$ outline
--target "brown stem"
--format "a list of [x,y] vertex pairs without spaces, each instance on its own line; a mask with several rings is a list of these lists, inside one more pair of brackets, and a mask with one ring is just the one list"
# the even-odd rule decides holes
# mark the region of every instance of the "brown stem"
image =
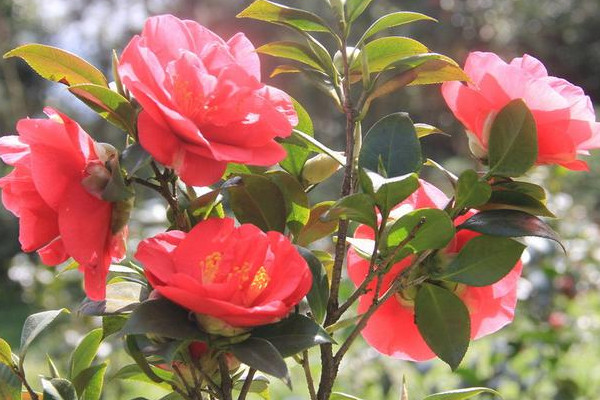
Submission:
[[185,232],[189,231],[191,228],[183,212],[180,209],[176,189],[172,191],[170,185],[173,181],[174,177],[171,170],[166,169],[162,173],[159,168],[153,160],[150,164],[155,174],[155,179],[160,183],[160,188],[156,189],[168,203],[172,211],[176,228]]
[[307,383],[308,391],[309,389],[310,400],[317,400],[317,395],[315,390],[314,383],[310,369],[310,366],[308,356],[308,350],[304,350],[302,357],[302,361],[301,364],[303,368]]
[[221,384],[222,400],[233,400],[232,395],[232,388],[233,386],[231,377],[229,371],[225,354],[221,354],[219,357],[219,367],[221,375]]
[[185,392],[179,388],[177,384],[172,384],[171,386],[175,392],[176,392],[181,395],[184,399],[189,400],[193,400],[190,396],[191,388],[188,384],[187,380],[184,377],[180,369],[177,364],[173,364],[172,367],[176,374],[179,378],[186,390]]
[[26,389],[30,396],[32,400],[39,400],[39,397],[29,384],[26,379],[24,372],[15,367],[14,371],[23,385]]
[[253,379],[254,376],[256,372],[256,369],[252,368],[248,369],[248,373],[240,392],[240,394],[238,398],[238,400],[245,400],[247,395],[249,392]]

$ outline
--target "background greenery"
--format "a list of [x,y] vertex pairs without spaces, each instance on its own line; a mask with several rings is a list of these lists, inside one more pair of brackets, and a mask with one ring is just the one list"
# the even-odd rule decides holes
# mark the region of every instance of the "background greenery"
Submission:
[[[506,399],[596,399],[600,390],[600,311],[599,226],[600,158],[590,157],[591,173],[572,173],[562,169],[539,168],[529,177],[549,189],[549,207],[561,220],[554,225],[562,235],[569,250],[567,257],[551,243],[532,239],[525,256],[526,269],[519,290],[520,300],[516,321],[499,333],[473,343],[461,368],[454,374],[439,361],[416,364],[383,357],[360,341],[343,365],[337,389],[367,399],[399,399],[402,377],[406,376],[411,400],[433,392],[467,386],[488,386],[498,389]],[[469,50],[490,50],[508,59],[526,52],[542,60],[552,75],[563,77],[579,85],[595,100],[600,99],[600,1],[591,0],[377,0],[355,26],[357,35],[379,16],[398,9],[422,12],[438,19],[440,24],[422,22],[397,29],[398,34],[412,36],[428,45],[434,51],[449,55],[462,64]],[[62,47],[85,57],[108,73],[110,49],[120,51],[131,36],[139,31],[147,15],[169,12],[183,18],[194,19],[227,38],[242,29],[256,45],[291,35],[286,30],[233,17],[251,1],[225,0],[0,0],[0,52],[4,52],[24,42],[39,42]],[[38,265],[36,257],[19,253],[17,222],[13,216],[0,209],[0,335],[16,348],[22,324],[28,314],[43,309],[67,307],[75,311],[33,348],[28,365],[31,376],[44,372],[46,352],[64,369],[68,361],[63,357],[97,321],[76,314],[75,310],[83,297],[78,273],[69,271],[56,277],[56,270]],[[90,134],[103,141],[123,142],[121,134],[69,96],[64,86],[47,84],[19,61],[0,61],[0,133],[13,133],[15,121],[26,116],[40,116],[43,105],[55,106],[77,119]],[[382,114],[400,110],[408,111],[415,122],[428,123],[442,128],[451,137],[429,137],[423,149],[456,173],[470,164],[464,133],[445,106],[436,86],[404,90],[374,104],[371,120],[366,120],[365,129]],[[343,124],[324,96],[310,88],[300,77],[267,79],[269,83],[284,89],[306,106],[314,119],[317,137],[332,148],[341,149]],[[131,250],[139,238],[161,231],[165,217],[164,207],[141,191],[132,224]],[[148,398],[159,398],[161,393],[148,391],[148,387],[109,382],[105,399],[130,399],[145,391]],[[119,341],[104,344],[99,356],[110,360],[109,377],[127,360]],[[293,393],[277,383],[272,388],[272,399],[305,399],[300,368],[292,367],[297,383]],[[335,177],[313,194],[314,201],[336,197],[339,184]],[[328,10],[324,0],[289,1],[285,3],[311,9],[323,16]],[[278,61],[263,56],[263,76],[267,76]],[[441,183],[441,177],[432,172],[428,178]],[[3,175],[9,170],[0,166]]]

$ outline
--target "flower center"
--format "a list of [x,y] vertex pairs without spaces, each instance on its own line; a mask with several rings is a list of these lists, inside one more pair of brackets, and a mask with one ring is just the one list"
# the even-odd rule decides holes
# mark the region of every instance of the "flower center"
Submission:
[[212,283],[215,279],[219,270],[222,258],[222,253],[216,251],[205,257],[204,261],[200,261],[200,267],[202,271],[202,279],[203,283]]

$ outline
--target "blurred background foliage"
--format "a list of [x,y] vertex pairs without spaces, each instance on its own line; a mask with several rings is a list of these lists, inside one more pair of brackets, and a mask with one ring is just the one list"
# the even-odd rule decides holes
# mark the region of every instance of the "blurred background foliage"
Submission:
[[[506,399],[597,399],[600,392],[600,294],[599,248],[600,157],[589,157],[591,173],[572,173],[560,168],[536,168],[529,178],[548,188],[549,207],[560,219],[554,223],[569,249],[567,256],[549,242],[531,239],[525,257],[526,268],[519,289],[520,301],[515,322],[495,335],[473,343],[461,368],[454,374],[439,361],[416,364],[380,356],[361,341],[343,364],[337,389],[367,399],[399,399],[402,377],[406,376],[411,400],[436,391],[469,386],[488,386],[498,389]],[[527,52],[542,60],[552,75],[560,76],[583,87],[593,100],[600,101],[600,1],[588,0],[375,0],[369,10],[354,24],[357,37],[378,16],[401,9],[421,12],[439,19],[439,24],[422,22],[396,29],[397,34],[412,36],[437,52],[449,55],[462,64],[469,50],[495,51],[507,60]],[[226,38],[241,30],[257,45],[294,35],[284,29],[253,21],[235,19],[235,15],[251,2],[243,0],[0,0],[0,49],[3,53],[20,44],[33,41],[58,46],[81,55],[109,74],[111,49],[121,50],[129,38],[140,30],[147,16],[166,12],[198,21]],[[38,310],[65,307],[75,310],[83,297],[78,272],[70,271],[58,275],[56,270],[38,265],[36,256],[19,254],[17,220],[0,208],[0,335],[18,348],[19,333],[26,316]],[[39,117],[44,104],[57,107],[78,120],[96,139],[123,145],[122,135],[70,96],[63,86],[46,83],[20,61],[0,61],[0,133],[11,134],[17,120],[26,116]],[[432,123],[451,135],[425,138],[424,152],[457,173],[471,164],[464,133],[442,101],[438,85],[407,89],[375,102],[364,129],[387,112],[408,111],[415,122]],[[333,148],[342,149],[342,122],[327,98],[297,77],[286,76],[266,81],[289,92],[309,110],[315,124],[317,138]],[[64,356],[97,321],[72,313],[36,346],[28,366],[32,377],[44,372],[46,351],[64,369],[68,360]],[[132,223],[130,249],[135,249],[137,239],[164,230],[165,207],[140,190]],[[105,399],[128,399],[144,393],[149,398],[158,398],[162,394],[147,387],[109,382]],[[110,359],[109,378],[127,360],[119,341],[104,344],[98,357]],[[297,383],[293,392],[275,382],[271,394],[273,399],[305,399],[300,367],[293,368]],[[307,8],[324,17],[328,13],[325,0],[287,0],[286,4]],[[312,193],[314,201],[337,197],[339,183],[335,178]],[[262,56],[264,77],[278,64],[276,60]],[[428,178],[444,186],[443,178],[433,171]],[[2,175],[8,172],[7,166],[0,166]]]

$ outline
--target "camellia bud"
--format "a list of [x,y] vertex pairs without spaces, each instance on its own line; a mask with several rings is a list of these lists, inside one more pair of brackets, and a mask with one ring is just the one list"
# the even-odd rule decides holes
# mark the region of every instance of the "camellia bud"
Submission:
[[195,317],[199,325],[203,328],[205,332],[226,337],[231,337],[240,335],[246,333],[250,329],[234,327],[219,319],[208,315],[201,314],[195,313]]
[[317,184],[329,178],[341,167],[338,161],[337,161],[327,154],[322,153],[308,160],[305,164],[302,170],[302,178],[309,184]]
[[[351,65],[360,57],[360,49],[353,47],[346,47],[346,51],[348,59],[348,64]],[[344,71],[343,62],[343,57],[341,51],[338,50],[335,54],[333,60],[334,65],[339,72]]]

